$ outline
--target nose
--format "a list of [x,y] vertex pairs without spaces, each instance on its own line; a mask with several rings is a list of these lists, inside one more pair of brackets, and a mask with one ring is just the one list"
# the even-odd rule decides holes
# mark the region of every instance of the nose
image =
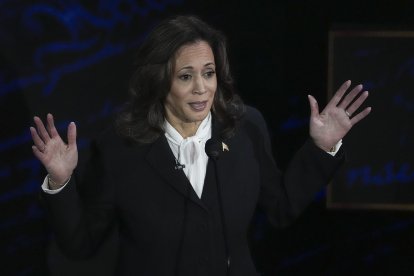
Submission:
[[204,81],[202,77],[198,77],[195,82],[193,90],[193,94],[197,94],[201,95],[205,93],[206,93],[206,87]]

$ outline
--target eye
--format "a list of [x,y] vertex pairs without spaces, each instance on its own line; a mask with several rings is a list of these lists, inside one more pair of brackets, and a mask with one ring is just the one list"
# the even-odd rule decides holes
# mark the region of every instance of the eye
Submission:
[[186,81],[190,80],[192,76],[189,74],[182,74],[184,75],[180,75],[179,78],[181,80]]
[[209,71],[204,74],[205,78],[208,78],[206,79],[213,77],[215,75],[215,71],[211,70],[212,71]]

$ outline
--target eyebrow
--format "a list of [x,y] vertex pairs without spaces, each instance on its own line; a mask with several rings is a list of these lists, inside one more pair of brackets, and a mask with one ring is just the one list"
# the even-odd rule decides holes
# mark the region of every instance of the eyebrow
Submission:
[[[183,70],[186,69],[192,69],[195,67],[191,66],[185,66],[178,70],[178,72]],[[214,62],[209,62],[205,64],[204,67],[210,66],[211,65],[215,66]]]

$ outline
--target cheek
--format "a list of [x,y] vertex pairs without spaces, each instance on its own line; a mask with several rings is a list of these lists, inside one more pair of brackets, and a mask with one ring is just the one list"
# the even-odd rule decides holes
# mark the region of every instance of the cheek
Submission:
[[213,81],[207,84],[209,92],[210,90],[211,92],[211,96],[214,96],[215,92],[216,94],[217,86],[217,81]]
[[184,99],[190,95],[192,91],[191,85],[183,83],[181,84],[174,83],[171,87],[170,94],[176,99]]
[[217,90],[217,85],[213,85],[211,89],[212,93],[211,94],[211,98],[214,98],[215,95]]
[[175,89],[174,90],[172,86],[172,89],[168,95],[167,94],[166,100],[167,104],[172,105],[170,106],[176,107],[185,103],[186,95],[187,95],[183,90]]

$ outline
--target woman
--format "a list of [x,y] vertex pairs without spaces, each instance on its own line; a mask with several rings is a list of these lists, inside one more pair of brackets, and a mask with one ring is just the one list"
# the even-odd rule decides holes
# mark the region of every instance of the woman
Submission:
[[[120,252],[117,275],[257,275],[247,245],[247,229],[255,209],[260,208],[267,212],[270,221],[276,226],[286,225],[306,207],[323,184],[327,183],[343,160],[342,153],[338,151],[342,139],[352,126],[369,114],[371,108],[355,113],[368,96],[360,84],[344,96],[350,85],[350,80],[344,83],[320,114],[315,98],[308,96],[311,109],[310,138],[294,157],[283,176],[277,168],[271,153],[269,137],[263,118],[257,110],[244,106],[233,90],[224,37],[198,18],[180,16],[163,22],[152,31],[137,53],[137,68],[131,83],[131,98],[119,118],[116,128],[108,130],[95,144],[95,152],[83,180],[84,184],[78,185],[77,176],[72,176],[77,164],[76,127],[74,123],[68,125],[68,145],[63,142],[56,130],[52,115],[48,114],[46,128],[38,117],[33,118],[37,128],[31,128],[34,154],[48,170],[48,176],[43,184],[58,242],[67,254],[80,257],[92,255],[113,224],[118,223],[120,236]],[[86,199],[80,198],[77,187],[95,187]],[[213,140],[212,149],[205,143]]]

